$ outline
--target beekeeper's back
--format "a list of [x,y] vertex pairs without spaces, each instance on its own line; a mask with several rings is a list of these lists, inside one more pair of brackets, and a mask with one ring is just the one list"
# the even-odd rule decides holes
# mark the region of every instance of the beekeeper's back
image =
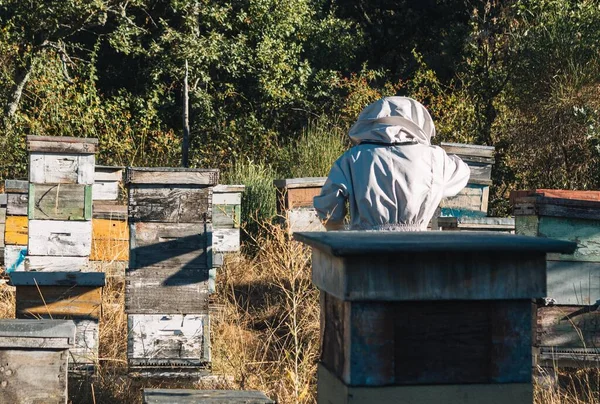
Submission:
[[325,221],[328,230],[341,229],[346,212],[345,201],[349,202],[351,222],[350,227],[354,230],[377,230],[416,231],[425,230],[441,200],[455,195],[466,186],[470,173],[468,166],[457,156],[449,155],[441,148],[430,144],[430,140],[435,134],[434,124],[427,110],[414,99],[403,97],[387,97],[367,106],[348,133],[355,146],[342,155],[334,164],[320,195],[314,198],[314,205],[320,218]]

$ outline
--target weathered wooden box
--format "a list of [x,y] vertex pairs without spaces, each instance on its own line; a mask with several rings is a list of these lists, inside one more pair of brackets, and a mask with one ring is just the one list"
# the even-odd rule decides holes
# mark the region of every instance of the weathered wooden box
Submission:
[[444,199],[440,204],[441,210],[441,216],[468,217],[479,217],[487,215],[489,195],[489,187],[492,183],[491,178],[492,167],[494,163],[494,156],[495,148],[493,147],[465,144],[449,143],[442,143],[441,146],[448,154],[455,154],[468,164],[471,170],[471,174],[468,185],[457,195],[453,197]]
[[94,218],[92,221],[92,236],[90,260],[95,261],[125,261],[129,260],[129,227],[126,221],[114,219],[108,219]]
[[6,216],[27,216],[28,204],[28,182],[23,180],[5,180],[5,192],[7,196],[6,209]]
[[72,321],[58,320],[0,320],[0,401],[4,403],[35,404],[66,404],[68,399],[67,388],[67,373],[69,358],[68,349],[73,347],[75,336],[75,327]]
[[291,232],[304,231],[316,231],[325,230],[314,209],[313,198],[319,195],[322,188],[326,181],[326,177],[308,177],[306,178],[299,178],[275,180],[273,183],[277,190],[277,212]]
[[3,245],[3,259],[5,268],[7,272],[18,270],[23,270],[24,266],[23,251],[27,251],[28,220],[27,216],[28,200],[28,185],[27,181],[15,180],[5,180],[5,199],[3,207],[0,207],[2,222],[0,226],[2,230]]
[[271,400],[263,393],[259,391],[239,390],[201,390],[179,389],[157,389],[145,388],[143,391],[143,404],[194,404],[198,403],[215,404],[274,404],[275,402]]
[[245,188],[244,185],[217,185],[213,190],[212,215],[213,213],[213,226],[212,245],[214,253],[223,253],[240,251],[240,235],[241,213],[242,194]]
[[545,296],[545,256],[547,252],[573,252],[575,243],[498,233],[450,232],[319,232],[295,234],[297,239],[312,246],[312,279],[321,292],[321,328],[322,342],[318,384],[318,402],[344,403],[357,402],[397,403],[402,402],[438,403],[443,395],[443,403],[533,403],[533,391],[531,382],[533,306],[530,299]]
[[96,165],[95,168],[93,190],[93,197],[94,201],[115,201],[119,199],[121,186],[122,186],[124,167],[116,166],[102,166]]
[[126,174],[126,180],[129,190],[129,222],[198,223],[212,222],[212,189],[218,182],[219,171],[214,169],[145,168],[128,168]]
[[29,183],[28,214],[29,220],[37,220],[88,221],[92,219],[92,187],[88,185],[76,184],[39,184]]
[[92,230],[91,225],[91,221],[69,221],[29,220],[28,255],[45,256],[54,256],[89,257],[91,250]]
[[102,296],[102,289],[105,283],[105,273],[89,272],[15,272],[10,274],[12,283],[16,288],[16,318],[34,318],[73,319],[76,325],[76,333],[74,345],[70,350],[72,361],[71,365],[75,368],[88,367],[97,362],[98,354],[98,325],[101,312]]
[[479,217],[475,218],[469,217],[437,217],[436,222],[439,230],[448,231],[489,231],[509,233],[515,233],[515,218],[489,217]]
[[7,200],[7,195],[3,193],[0,193],[0,266],[4,267],[4,257],[5,235],[6,210]]

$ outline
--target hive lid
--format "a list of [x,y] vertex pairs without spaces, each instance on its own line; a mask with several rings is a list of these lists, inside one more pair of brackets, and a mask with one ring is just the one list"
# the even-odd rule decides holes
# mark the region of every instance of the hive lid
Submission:
[[99,287],[105,285],[105,274],[101,272],[29,272],[18,271],[10,273],[10,279],[12,284],[16,286],[94,286]]
[[98,150],[98,139],[94,138],[69,137],[63,136],[39,136],[31,135],[26,137],[27,149],[30,152],[57,153],[80,154],[95,154]]
[[577,247],[576,243],[543,238],[488,232],[404,232],[376,231],[341,231],[337,232],[306,232],[294,233],[295,239],[334,256],[351,256],[373,254],[414,253],[445,252],[539,252],[548,253],[552,252],[569,254],[574,252]]
[[219,184],[214,187],[213,192],[214,193],[240,193],[244,192],[245,188],[245,185],[241,185]]
[[273,181],[274,186],[278,188],[297,188],[318,187],[322,187],[325,183],[327,177],[306,177],[304,178],[300,178],[278,179]]
[[[24,319],[11,319],[9,320],[0,320],[0,348],[16,347],[45,348],[68,348],[73,345],[75,336],[76,327],[72,320]],[[57,341],[48,341],[48,339],[55,340]]]

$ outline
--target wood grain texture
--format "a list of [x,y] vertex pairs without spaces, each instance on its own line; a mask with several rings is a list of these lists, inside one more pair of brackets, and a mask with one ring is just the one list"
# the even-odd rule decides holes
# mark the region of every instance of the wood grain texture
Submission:
[[317,215],[316,210],[311,208],[295,208],[285,212],[285,220],[284,224],[288,230],[292,232],[313,231],[325,231],[325,228]]
[[555,254],[549,255],[549,259],[572,261],[600,262],[600,210],[598,210],[599,215],[597,220],[575,219],[571,218],[551,217],[541,216],[539,219],[538,232],[538,236],[548,238],[569,241],[573,241],[577,243],[577,248],[574,254]]
[[538,235],[539,224],[539,220],[537,216],[533,215],[529,215],[525,216],[515,216],[515,233],[521,235],[537,237]]
[[209,267],[209,257],[207,253],[207,248],[210,243],[209,238],[212,229],[209,224],[199,223],[149,223],[139,222],[130,224],[130,269],[136,269],[154,265],[166,267],[184,269],[189,268],[199,268],[203,269]]
[[7,209],[6,213],[10,216],[26,216],[28,211],[28,194],[14,193],[9,193],[7,196]]
[[214,404],[274,404],[275,402],[271,400],[263,393],[258,391],[240,390],[202,390],[180,389],[155,389],[145,388],[143,391],[143,404],[193,404],[197,403]]
[[591,348],[600,349],[600,311],[597,311],[597,306],[588,306],[575,305],[571,306],[560,306],[538,307],[537,312],[537,346],[564,348]]
[[0,193],[0,208],[6,208],[7,200],[7,194],[5,193]]
[[369,387],[351,387],[347,386],[321,364],[318,364],[317,402],[331,404],[359,404],[366,403],[389,404],[447,404],[531,404],[533,400],[533,387],[531,383],[486,384],[473,384],[414,386],[394,386],[373,388]]
[[210,188],[184,185],[178,186],[131,185],[129,189],[129,216],[131,221],[150,222],[191,223],[210,222],[212,218],[212,192]]
[[600,262],[555,261],[547,261],[547,291],[548,297],[554,300],[555,304],[562,305],[588,305],[593,304],[600,299]]
[[470,177],[469,182],[473,183],[476,181],[490,181],[492,172],[492,164],[488,164],[470,163],[469,161],[468,165],[470,169]]
[[484,157],[489,158],[493,158],[495,151],[495,147],[491,146],[487,146],[468,144],[454,143],[442,142],[441,147],[449,154],[455,154],[461,156]]
[[589,191],[571,190],[549,189],[535,189],[531,190],[518,190],[510,192],[510,200],[511,204],[514,204],[517,198],[541,196],[551,198],[570,199],[596,201],[600,201],[600,191]]
[[[69,320],[46,320],[42,319],[34,321],[19,319],[2,319],[0,322],[0,348],[11,348],[34,349],[45,348],[45,343],[52,343],[52,349],[62,348],[67,349],[73,346],[73,342],[75,335],[75,326],[73,322]],[[15,342],[15,338],[20,339]]]
[[93,154],[89,155],[54,153],[30,153],[29,181],[38,184],[76,184],[93,185],[94,181],[94,175],[95,157]]
[[101,311],[102,295],[102,287],[71,286],[17,286],[16,291],[16,318],[38,318],[48,316],[52,318],[79,318],[98,319]]
[[7,272],[20,271],[24,271],[25,257],[27,253],[27,245],[6,245],[4,248],[4,265]]
[[304,188],[311,188],[315,187],[320,188],[325,184],[327,177],[306,177],[302,178],[279,179],[273,181],[273,185],[277,188],[281,189]]
[[9,216],[6,218],[5,231],[5,245],[27,245],[28,241],[28,234],[29,222],[27,216]]
[[240,230],[236,228],[230,229],[214,229],[212,235],[212,247],[214,252],[219,253],[232,252],[236,252],[240,250]]
[[129,260],[129,227],[126,222],[117,220],[101,219],[96,218],[92,220],[92,239],[90,260],[101,261],[125,261]]
[[0,223],[3,224],[6,222],[6,207],[0,207]]
[[218,205],[213,205],[212,210],[212,221],[214,229],[228,229],[237,228],[239,229],[241,221],[241,205],[225,204],[220,204]]
[[0,247],[4,247],[5,243],[5,223],[0,223]]
[[522,383],[531,381],[531,361],[532,309],[531,300],[491,301],[409,302],[343,302],[324,293],[321,310],[324,321],[321,362],[346,384],[354,386],[374,386],[430,384],[492,383]]
[[441,230],[490,231],[494,231],[514,233],[515,229],[515,218],[509,218],[488,217],[480,218],[467,218],[445,217],[437,217],[437,223]]
[[87,272],[92,271],[87,257],[67,257],[45,256],[36,256],[28,255],[24,261],[24,271],[43,272],[56,272],[60,271],[67,272]]
[[114,220],[127,221],[128,213],[126,205],[118,201],[93,201],[93,218]]
[[478,300],[542,298],[546,296],[546,258],[544,253],[530,253],[483,252],[463,253],[459,252],[411,254],[380,254],[346,257],[334,257],[313,248],[312,263],[312,281],[319,289],[344,300],[363,301]]
[[[179,361],[191,364],[202,364],[210,361],[209,353],[209,322],[207,314],[199,315],[165,314],[128,314],[128,344],[127,353],[128,359],[146,360],[148,365],[155,363],[171,360],[175,363]],[[136,364],[141,364],[138,360]]]
[[213,205],[221,204],[236,205],[240,205],[242,198],[242,194],[246,186],[240,185],[218,185],[213,188]]
[[321,187],[314,187],[306,188],[287,188],[282,191],[278,191],[279,193],[278,213],[282,213],[288,210],[296,208],[313,208],[313,198],[321,193]]
[[215,169],[198,169],[176,168],[141,168],[129,167],[126,171],[126,182],[129,184],[184,185],[214,185],[218,184],[219,176],[219,170]]
[[154,280],[143,280],[143,273],[154,271],[146,267],[139,273],[138,279],[130,279],[127,275],[125,294],[125,311],[130,314],[154,314],[167,312],[185,314],[208,314],[208,270],[204,271],[202,277],[205,281],[197,282],[198,276],[188,280],[179,278],[178,283],[156,280],[161,271],[153,272]]
[[7,179],[6,181],[5,179],[5,187],[4,191],[6,194],[13,193],[20,193],[27,194],[28,192],[28,181],[26,180],[11,180]]
[[29,254],[34,255],[67,256],[89,256],[91,251],[92,225],[91,221],[62,221],[32,220],[29,223],[29,235],[28,250]]
[[78,184],[36,184],[30,183],[28,216],[30,220],[91,220],[92,204],[92,190],[90,186]]
[[120,187],[118,182],[96,181],[93,185],[93,200],[117,200],[119,197],[119,193]]
[[98,140],[94,138],[62,137],[40,136],[27,136],[27,150],[30,152],[45,152],[68,153],[79,153],[84,154],[95,153],[97,152]]
[[23,350],[0,349],[0,362],[1,366],[0,377],[1,394],[2,402],[8,403],[31,404],[65,404],[67,400],[67,370],[68,354],[67,350],[53,350],[49,349]]
[[119,183],[123,181],[123,175],[125,167],[117,166],[107,166],[95,165],[94,178],[95,182],[101,181],[110,182],[115,182]]
[[96,272],[69,272],[61,271],[59,272],[15,272],[10,274],[11,282],[16,286],[58,286],[62,287],[83,286],[95,288],[105,286],[105,274]]
[[74,346],[69,349],[70,355],[69,361],[71,367],[85,364],[96,364],[98,359],[99,337],[99,324],[97,319],[85,319],[75,318],[74,320],[76,327],[76,333]]
[[[462,210],[487,212],[487,207],[489,196],[489,186],[484,185],[468,184],[459,194],[453,197],[443,199],[440,204],[441,208],[446,208],[450,210],[456,210],[459,212]],[[461,216],[460,214],[452,215],[453,216]]]

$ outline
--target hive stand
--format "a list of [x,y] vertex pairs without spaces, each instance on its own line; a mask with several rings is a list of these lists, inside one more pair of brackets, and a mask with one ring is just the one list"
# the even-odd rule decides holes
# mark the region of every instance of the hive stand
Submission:
[[4,261],[6,272],[24,270],[25,258],[27,251],[28,223],[27,211],[28,205],[28,182],[21,180],[5,180],[6,206],[6,214],[4,234],[4,241],[5,245],[4,252]]
[[66,404],[68,399],[67,388],[67,371],[69,356],[68,351],[73,345],[75,337],[75,327],[72,321],[60,320],[0,320],[0,401],[4,403],[35,404],[41,403],[50,404]]
[[433,403],[458,404],[529,404],[533,403],[532,372],[532,299],[546,295],[545,256],[547,252],[571,253],[576,243],[495,233],[453,232],[317,232],[295,234],[295,238],[313,247],[312,260],[312,280],[321,292],[321,359],[318,369],[318,404],[377,402],[383,404]]
[[314,209],[313,198],[319,195],[322,188],[326,181],[326,177],[307,177],[305,178],[296,178],[275,180],[273,183],[276,188],[277,196],[277,212],[284,224],[290,232],[305,231],[318,231],[325,230]]
[[541,301],[537,311],[537,330],[534,342],[538,352],[538,365],[552,367],[556,366],[581,367],[594,366],[600,364],[600,313],[597,309],[600,302],[600,192],[592,191],[535,190],[514,192],[512,198],[516,223],[516,230],[519,234],[573,241],[577,243],[577,250],[572,254],[549,254],[547,258],[547,299]]
[[201,390],[179,389],[149,389],[143,389],[143,404],[194,404],[198,403],[213,404],[274,404],[275,402],[271,400],[263,393],[258,391],[234,390]]
[[210,367],[210,328],[208,311],[209,271],[212,267],[212,189],[218,182],[218,170],[163,168],[127,168],[126,181],[129,191],[129,201],[128,205],[130,233],[129,267],[126,273],[126,311],[128,315],[128,361],[131,373],[135,375],[158,377],[204,374]]

